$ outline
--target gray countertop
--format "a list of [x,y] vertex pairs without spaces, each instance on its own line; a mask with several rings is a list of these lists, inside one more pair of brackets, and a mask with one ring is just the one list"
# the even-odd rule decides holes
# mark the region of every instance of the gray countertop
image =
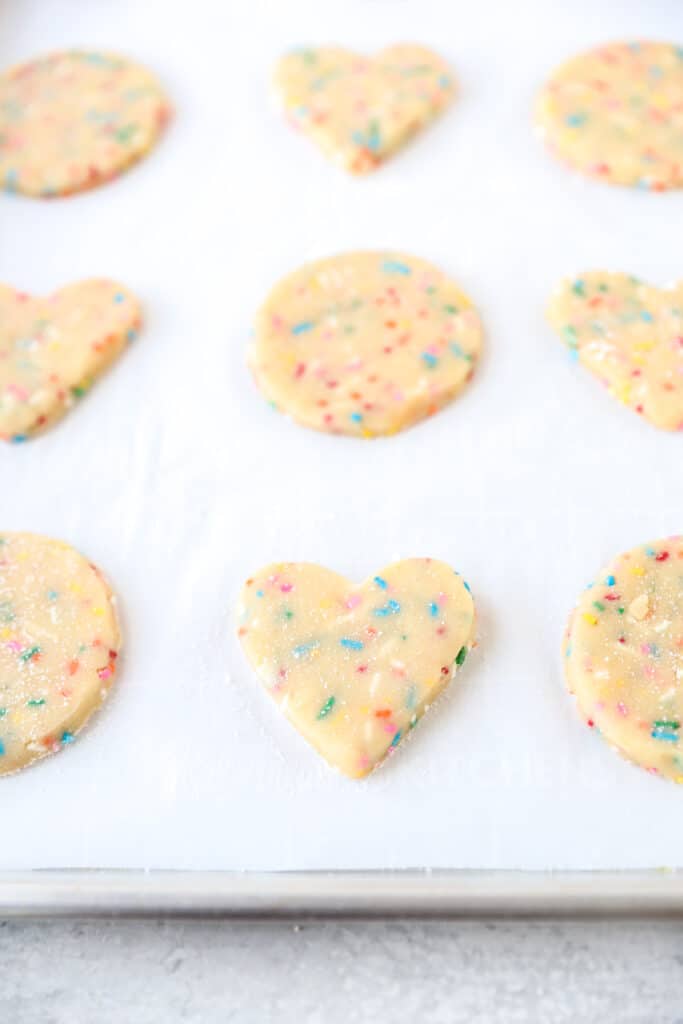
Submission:
[[538,923],[504,922],[376,922],[250,923],[159,921],[63,921],[41,922],[13,921],[0,923],[0,1019],[19,1024],[107,1024],[112,1020],[135,1024],[239,1022],[261,1024],[273,1021],[353,1024],[357,1022],[484,1024],[547,1021],[557,1024],[604,1020],[608,1024],[682,1024],[683,1012],[683,923],[636,921]]

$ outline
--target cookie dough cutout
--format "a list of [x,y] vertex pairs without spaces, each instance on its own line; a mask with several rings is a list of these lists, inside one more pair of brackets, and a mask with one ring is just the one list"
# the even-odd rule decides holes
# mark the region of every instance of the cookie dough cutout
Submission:
[[116,55],[73,50],[50,54],[10,69],[0,76],[0,183],[5,189],[36,197],[64,196],[94,187],[114,178],[145,155],[156,142],[170,115],[169,104],[156,78],[143,67]]
[[285,56],[278,64],[275,75],[276,92],[290,122],[298,130],[308,135],[335,164],[354,174],[364,174],[378,167],[435,118],[449,105],[455,95],[455,80],[447,64],[433,51],[417,45],[405,44],[391,47],[370,58],[336,47],[297,50]]
[[461,392],[472,377],[482,343],[483,332],[479,314],[456,284],[427,262],[408,255],[386,252],[353,252],[307,264],[278,283],[259,312],[249,361],[258,386],[269,401],[302,425],[329,433],[368,438],[396,433],[441,409]]
[[590,177],[614,184],[641,187],[658,191],[683,187],[683,46],[651,42],[631,42],[603,46],[574,57],[556,70],[540,93],[536,108],[536,120],[542,137],[553,154],[570,167]]
[[121,639],[115,608],[116,599],[99,571],[67,543],[25,533],[0,533],[0,774],[12,773],[72,742],[93,713],[104,701],[114,680]]
[[138,300],[120,284],[106,280],[88,280],[67,286],[46,299],[33,298],[4,285],[0,285],[0,440],[22,442],[42,432],[61,417],[89,388],[136,336],[141,324],[141,312]]
[[601,571],[581,597],[569,621],[565,649],[565,670],[570,691],[575,695],[580,715],[625,757],[651,772],[683,783],[683,536],[676,536],[634,548],[618,557]]
[[246,582],[239,607],[239,635],[249,662],[286,717],[329,764],[351,778],[366,777],[407,736],[464,662],[475,641],[475,609],[467,583],[447,565],[432,559],[409,559],[390,565],[360,586],[329,570],[309,563],[285,563],[268,566]]
[[683,283],[671,289],[658,289],[625,274],[591,271],[562,283],[553,295],[548,312],[549,321],[576,358],[599,378],[611,395],[659,428],[672,431],[683,430]]

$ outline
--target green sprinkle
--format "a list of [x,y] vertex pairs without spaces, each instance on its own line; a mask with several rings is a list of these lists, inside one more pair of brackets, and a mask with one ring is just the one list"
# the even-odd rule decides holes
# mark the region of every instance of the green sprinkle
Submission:
[[283,615],[286,620],[291,620],[294,616],[294,612],[287,608],[283,610]]
[[459,651],[456,657],[455,662],[460,667],[464,662],[466,658],[467,654],[467,647],[463,646]]
[[42,706],[46,704],[46,698],[40,698],[38,699],[31,699],[26,702],[26,707],[38,707]]
[[6,716],[8,709],[4,707],[3,707],[1,708],[0,709],[0,718],[4,718]]
[[671,720],[673,721],[665,720],[658,720],[654,722],[654,728],[670,728],[676,730],[680,729],[680,721]]
[[601,612],[605,610],[605,606],[602,602],[598,601],[594,601],[592,606]]
[[81,398],[87,394],[87,387],[83,385],[79,385],[71,388],[71,392],[74,398]]
[[625,611],[625,608],[623,607],[618,607],[617,610],[618,614],[622,615]]
[[115,132],[115,137],[118,142],[125,143],[129,142],[137,130],[137,125],[133,124],[130,124],[123,126]]
[[41,648],[39,646],[35,646],[21,653],[20,658],[21,661],[26,662],[33,658],[36,654],[40,653]]
[[336,700],[334,696],[331,696],[325,703],[321,708],[317,715],[317,719],[320,720],[326,718],[330,713],[334,707]]
[[445,304],[443,308],[447,312],[451,314],[456,314],[460,311],[458,309],[455,305],[449,304]]

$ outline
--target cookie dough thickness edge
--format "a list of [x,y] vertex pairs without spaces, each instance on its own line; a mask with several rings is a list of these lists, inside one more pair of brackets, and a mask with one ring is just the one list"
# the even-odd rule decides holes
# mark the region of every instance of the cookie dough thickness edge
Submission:
[[114,681],[122,642],[115,595],[98,568],[65,542],[33,534],[0,532],[0,774],[10,774],[73,743],[77,735],[107,697]]

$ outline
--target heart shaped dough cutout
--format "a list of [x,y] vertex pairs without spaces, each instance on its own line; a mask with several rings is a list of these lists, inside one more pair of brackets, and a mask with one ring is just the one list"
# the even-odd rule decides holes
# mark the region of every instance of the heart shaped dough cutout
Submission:
[[552,297],[548,312],[549,321],[577,359],[599,378],[611,395],[660,428],[672,431],[683,430],[683,284],[660,290],[623,273],[588,272],[575,279],[563,282]]
[[71,50],[49,54],[5,71],[0,77],[0,187],[37,197],[50,197],[66,195],[96,186],[113,178],[143,157],[156,141],[169,117],[170,107],[158,82],[148,70],[117,55]]
[[393,434],[435,413],[455,398],[472,378],[482,344],[483,330],[478,312],[457,285],[431,264],[412,256],[388,252],[359,252],[342,254],[305,265],[277,283],[259,312],[248,359],[257,384],[272,404],[302,425],[327,432],[366,438]]
[[677,536],[642,545],[620,555],[598,573],[592,584],[585,590],[569,620],[565,646],[565,669],[569,690],[575,695],[579,712],[589,726],[597,729],[605,740],[627,758],[650,771],[683,783],[683,537]]
[[574,57],[555,71],[539,95],[536,116],[541,135],[552,153],[569,166],[590,177],[614,184],[640,187],[660,191],[683,186],[683,46],[644,41],[605,45]]
[[61,417],[104,371],[136,335],[141,323],[141,312],[138,300],[120,284],[106,280],[89,280],[69,285],[46,299],[34,298],[0,284],[0,439],[19,442],[38,434]]
[[467,583],[446,564],[430,559],[409,559],[392,564],[362,584],[355,585],[334,572],[310,563],[285,563],[268,566],[248,580],[242,592],[238,632],[248,660],[286,717],[329,764],[354,779],[368,775],[407,735],[457,672],[475,641],[475,609]]
[[297,50],[283,57],[276,68],[275,87],[288,118],[294,127],[310,136],[334,163],[354,174],[363,174],[376,168],[444,110],[454,97],[455,85],[453,75],[444,61],[431,50],[412,44],[391,46],[371,58],[336,47]]
[[26,533],[0,533],[0,774],[11,773],[73,742],[76,734],[105,699],[114,679],[121,641],[113,594],[100,573],[88,560],[64,542]]

